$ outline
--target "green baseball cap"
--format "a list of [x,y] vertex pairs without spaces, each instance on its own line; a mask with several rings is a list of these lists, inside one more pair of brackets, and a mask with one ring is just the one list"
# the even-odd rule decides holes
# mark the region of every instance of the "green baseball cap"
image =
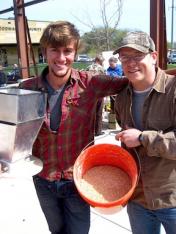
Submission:
[[113,54],[117,54],[121,49],[127,47],[132,48],[139,51],[143,53],[147,53],[151,51],[155,51],[155,46],[154,42],[150,36],[147,33],[139,31],[134,31],[136,32],[131,32],[127,33],[125,37],[124,37],[120,43],[120,44],[119,48],[116,49],[113,53]]

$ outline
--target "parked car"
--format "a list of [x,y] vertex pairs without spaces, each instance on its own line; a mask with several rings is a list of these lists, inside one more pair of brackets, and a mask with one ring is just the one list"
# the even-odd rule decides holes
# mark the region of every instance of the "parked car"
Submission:
[[169,64],[173,64],[176,63],[176,53],[171,53],[168,58],[168,62]]
[[75,61],[80,62],[88,62],[92,61],[90,57],[88,55],[84,54],[81,54],[77,56],[77,60]]

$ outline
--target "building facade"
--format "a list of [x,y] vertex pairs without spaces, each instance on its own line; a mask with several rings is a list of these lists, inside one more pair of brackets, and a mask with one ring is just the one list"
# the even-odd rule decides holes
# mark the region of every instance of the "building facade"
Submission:
[[[13,19],[0,19],[0,64],[3,66],[8,66],[13,64],[16,63],[18,64],[18,49],[16,37],[15,24],[15,20]],[[44,29],[50,22],[48,21],[40,21],[28,20],[28,24],[30,36],[34,53],[35,61],[36,63],[40,63],[44,62],[44,61],[39,44],[40,38]],[[31,57],[29,57],[29,61],[32,63]],[[29,56],[30,54],[30,48],[29,50]]]

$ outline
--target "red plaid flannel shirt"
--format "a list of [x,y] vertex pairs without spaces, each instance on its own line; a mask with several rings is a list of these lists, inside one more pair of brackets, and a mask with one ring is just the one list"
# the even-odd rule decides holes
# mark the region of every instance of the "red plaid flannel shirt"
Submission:
[[[117,94],[121,89],[127,85],[128,81],[124,78],[115,78],[103,75],[93,76],[88,72],[80,72],[72,68],[72,71],[69,84],[65,90],[63,95],[61,111],[62,112],[60,125],[58,131],[56,132],[51,131],[50,126],[50,117],[49,109],[47,108],[45,120],[40,130],[33,146],[33,155],[39,158],[43,161],[43,170],[38,174],[42,177],[51,181],[60,179],[62,177],[68,179],[73,179],[73,166],[76,159],[84,148],[91,142],[94,140],[94,131],[95,109],[97,100],[101,97]],[[46,90],[42,81],[44,77],[44,72],[40,77],[27,79],[20,84],[20,88],[44,91]]]

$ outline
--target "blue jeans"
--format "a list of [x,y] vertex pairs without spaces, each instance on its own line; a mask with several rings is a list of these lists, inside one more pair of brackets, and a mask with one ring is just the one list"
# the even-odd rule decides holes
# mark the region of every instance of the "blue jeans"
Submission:
[[45,216],[50,230],[52,234],[86,234],[89,232],[90,224],[90,207],[80,196],[77,191],[73,181],[69,180],[63,180],[50,182],[36,175],[33,177],[34,183],[39,200],[40,204]]
[[133,234],[160,234],[161,223],[162,224],[167,234],[176,234],[176,208],[167,208],[155,210],[150,210],[143,207],[138,204],[133,202],[129,202],[127,205],[127,210],[129,218],[132,231]]

